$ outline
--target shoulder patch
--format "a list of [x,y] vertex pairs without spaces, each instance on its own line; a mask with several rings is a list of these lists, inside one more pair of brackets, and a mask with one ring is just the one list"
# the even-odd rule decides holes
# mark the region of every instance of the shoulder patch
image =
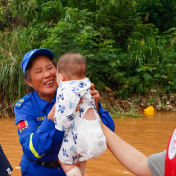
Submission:
[[22,105],[28,100],[29,100],[29,96],[25,96],[19,100],[15,105],[15,108],[21,108]]
[[25,129],[29,127],[28,126],[27,120],[22,120],[24,121],[20,121],[17,126],[20,133]]

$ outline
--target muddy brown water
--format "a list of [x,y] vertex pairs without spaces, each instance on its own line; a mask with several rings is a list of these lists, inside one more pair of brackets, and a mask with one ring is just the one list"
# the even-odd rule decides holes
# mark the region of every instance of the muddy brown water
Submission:
[[[143,114],[143,117],[139,118],[121,119],[115,119],[115,127],[116,125],[115,133],[121,137],[124,140],[142,152],[147,156],[148,156],[154,153],[161,152],[166,149],[169,138],[174,130],[176,126],[176,112],[155,112],[154,116],[148,116]],[[18,140],[17,130],[14,124],[14,118],[7,119],[5,118],[0,118],[0,143],[3,149],[13,168],[12,176],[21,176],[19,167],[20,159],[22,155],[22,150]],[[133,174],[131,173],[116,160],[108,149],[103,155],[95,159],[89,160],[87,165],[86,170],[87,171],[86,176],[132,176]]]

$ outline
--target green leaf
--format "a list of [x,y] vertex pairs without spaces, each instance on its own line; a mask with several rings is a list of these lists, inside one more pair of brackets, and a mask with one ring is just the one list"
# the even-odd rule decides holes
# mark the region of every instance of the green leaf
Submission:
[[147,81],[153,77],[148,73],[144,73],[142,77],[146,80],[144,81]]

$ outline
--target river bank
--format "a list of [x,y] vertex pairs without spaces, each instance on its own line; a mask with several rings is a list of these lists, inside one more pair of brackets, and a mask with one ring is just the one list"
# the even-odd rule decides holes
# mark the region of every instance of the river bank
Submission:
[[[176,94],[172,93],[168,94],[162,92],[158,93],[155,89],[151,89],[149,93],[144,95],[136,95],[134,94],[127,98],[126,99],[116,95],[115,91],[113,91],[109,89],[110,90],[100,93],[100,95],[101,95],[99,100],[105,110],[106,110],[111,114],[112,118],[117,118],[136,117],[141,117],[140,112],[142,111],[149,106],[153,106],[154,109],[158,111],[176,111]],[[15,101],[9,105],[8,101],[4,101],[2,102],[0,98],[0,117],[5,117],[9,118],[14,115],[13,110],[14,106],[16,102]]]
[[140,112],[145,110],[143,109],[145,109],[150,106],[153,106],[154,109],[158,111],[176,111],[176,94],[173,93],[171,94],[157,93],[156,90],[151,89],[149,93],[144,95],[136,95],[134,94],[130,97],[126,99],[122,99],[121,97],[117,96],[116,96],[115,92],[110,91],[101,94],[100,101],[101,102],[103,107],[110,112],[112,117],[116,118],[135,117],[140,117],[139,111]]

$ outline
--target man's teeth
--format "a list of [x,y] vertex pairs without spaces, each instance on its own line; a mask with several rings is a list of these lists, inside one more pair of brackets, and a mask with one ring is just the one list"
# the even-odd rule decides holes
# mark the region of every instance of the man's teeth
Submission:
[[48,85],[54,82],[52,81],[48,81],[50,82],[45,83],[45,85]]

